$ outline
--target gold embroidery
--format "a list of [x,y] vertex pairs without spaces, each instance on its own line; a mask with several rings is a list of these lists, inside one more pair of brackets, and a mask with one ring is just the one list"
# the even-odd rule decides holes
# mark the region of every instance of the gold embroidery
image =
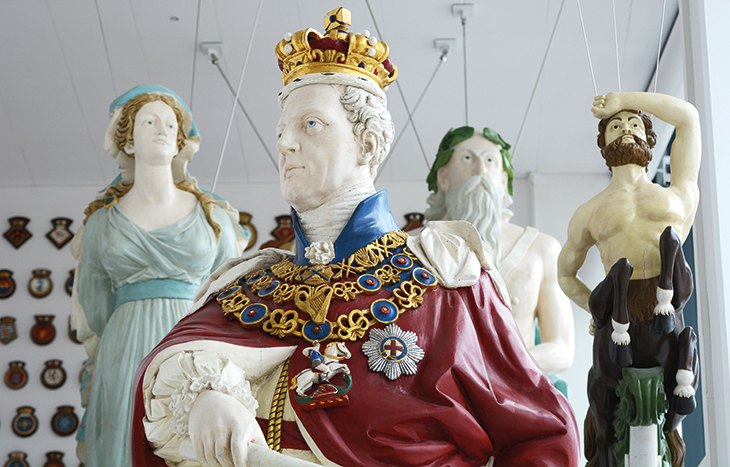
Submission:
[[324,266],[320,265],[314,265],[300,272],[300,276],[304,276],[301,280],[304,284],[316,286],[327,283],[330,281],[333,275],[333,271],[332,266],[328,265]]
[[347,301],[351,301],[355,299],[362,291],[354,282],[339,282],[332,285],[335,298],[340,300]]
[[283,416],[287,392],[290,359],[287,359],[282,368],[272,400],[269,417],[269,424],[267,432],[267,443],[270,449],[279,452],[282,450],[281,444]]
[[346,340],[355,341],[363,337],[365,333],[371,326],[375,324],[375,320],[367,319],[370,312],[369,310],[356,310],[351,311],[348,315],[342,315],[337,318],[336,323],[335,331],[339,339]]
[[262,288],[273,280],[264,272],[266,271],[261,270],[247,277],[248,281],[250,277],[260,276],[256,280],[250,283],[247,282],[247,284],[254,293],[258,294]]
[[422,303],[423,299],[422,297],[425,291],[422,287],[410,281],[406,281],[398,288],[393,290],[394,302],[399,309],[410,309],[417,308]]
[[284,338],[291,334],[298,336],[302,336],[298,329],[305,321],[298,319],[298,314],[296,310],[287,310],[277,309],[272,311],[268,319],[264,321],[262,328],[266,332],[280,338]]
[[398,271],[390,265],[386,264],[381,268],[377,270],[374,274],[382,283],[386,285],[398,283],[400,280],[400,271]]
[[297,286],[289,284],[281,283],[279,287],[273,292],[272,296],[275,303],[284,303],[293,300],[294,295],[297,289]]
[[303,267],[294,265],[290,259],[285,260],[270,267],[273,274],[278,278],[283,281],[293,281],[299,270],[299,269]]
[[246,295],[242,293],[239,286],[239,291],[220,300],[218,300],[222,307],[224,314],[224,316],[229,317],[228,315],[233,315],[235,319],[239,319],[242,311],[251,303],[250,299]]
[[[417,264],[417,257],[405,246],[401,253],[411,261],[398,260],[395,267],[387,262],[398,248],[404,245],[408,235],[403,232],[397,231],[386,234],[335,265],[300,266],[287,259],[268,268],[275,277],[270,277],[265,269],[247,275],[243,278],[251,292],[280,304],[291,303],[296,309],[274,309],[263,315],[257,313],[255,305],[246,311],[247,315],[242,317],[242,313],[253,304],[237,281],[229,285],[227,294],[218,299],[226,316],[234,315],[244,327],[261,328],[264,332],[282,338],[292,335],[314,341],[304,333],[304,326],[310,319],[315,324],[317,339],[321,342],[333,337],[348,341],[360,340],[370,328],[378,322],[393,322],[404,312],[422,305],[424,292],[437,286],[434,279],[433,285],[420,284],[414,280],[401,280],[401,274],[412,270]],[[362,293],[377,293],[383,285],[400,284],[392,292],[391,303],[398,315],[389,314],[386,321],[380,318],[376,320],[371,310],[352,309],[349,313],[338,316],[333,323],[327,320],[328,312],[333,298],[342,301],[353,301]],[[359,275],[377,267],[365,284],[358,282]],[[355,281],[329,282],[356,275]],[[261,316],[245,322],[245,317]],[[324,336],[329,329],[329,336]]]
[[325,283],[315,288],[305,285],[300,286],[294,295],[294,303],[298,310],[305,312],[310,316],[315,323],[319,324],[323,323],[328,312],[333,294],[333,288]]

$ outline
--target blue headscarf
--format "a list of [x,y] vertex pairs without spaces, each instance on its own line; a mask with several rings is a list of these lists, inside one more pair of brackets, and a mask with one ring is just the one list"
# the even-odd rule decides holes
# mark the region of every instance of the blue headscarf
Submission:
[[183,100],[175,93],[166,87],[158,85],[145,84],[136,86],[115,99],[110,106],[110,123],[105,134],[104,147],[112,156],[119,165],[120,173],[111,184],[112,185],[120,181],[131,182],[134,177],[134,159],[130,157],[122,150],[117,147],[114,137],[124,107],[129,101],[138,96],[146,93],[157,94],[165,94],[173,98],[181,106],[183,117],[183,128],[188,136],[186,144],[173,159],[172,165],[173,179],[176,183],[186,180],[190,181],[197,186],[197,182],[187,170],[187,164],[198,150],[200,143],[200,135],[193,119],[191,112]]

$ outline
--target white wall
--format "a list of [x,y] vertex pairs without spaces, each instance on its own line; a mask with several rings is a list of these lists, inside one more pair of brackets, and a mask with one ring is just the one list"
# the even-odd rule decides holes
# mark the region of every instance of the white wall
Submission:
[[[0,238],[0,269],[11,269],[17,288],[12,296],[0,300],[0,316],[15,316],[18,338],[6,345],[0,344],[0,369],[3,376],[9,367],[9,361],[24,360],[29,379],[25,387],[13,391],[3,383],[0,387],[0,462],[5,463],[9,452],[19,450],[28,454],[27,461],[32,466],[41,466],[47,461],[45,453],[53,450],[65,452],[64,463],[68,466],[77,465],[74,435],[62,439],[52,431],[50,422],[59,405],[75,405],[75,412],[80,419],[82,412],[78,393],[79,377],[86,354],[82,346],[71,341],[67,333],[71,299],[64,289],[69,270],[74,269],[75,262],[69,251],[69,243],[59,251],[44,235],[52,229],[51,218],[64,217],[75,219],[70,228],[74,233],[82,221],[83,208],[90,198],[93,189],[63,188],[33,188],[0,189],[0,234],[9,228],[8,217],[24,216],[30,219],[27,229],[34,235],[17,250],[4,238]],[[17,408],[26,405],[34,407],[39,426],[35,434],[27,438],[20,438],[13,433],[11,426]],[[56,316],[52,323],[56,329],[56,339],[46,346],[38,346],[31,341],[30,332],[36,314],[51,314]],[[63,386],[53,391],[41,385],[40,375],[48,359],[61,359],[68,378]],[[40,300],[30,295],[28,285],[33,270],[39,268],[51,269],[52,292]]]

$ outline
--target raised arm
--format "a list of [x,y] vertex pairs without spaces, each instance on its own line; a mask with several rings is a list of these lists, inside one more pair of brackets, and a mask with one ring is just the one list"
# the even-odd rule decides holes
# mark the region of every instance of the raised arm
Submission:
[[602,96],[596,96],[592,110],[596,118],[606,118],[623,109],[629,109],[645,111],[670,124],[676,128],[676,136],[672,146],[671,155],[671,187],[681,196],[689,195],[688,201],[696,207],[698,199],[698,189],[697,184],[701,155],[701,140],[699,116],[695,107],[691,104],[675,97],[663,94],[645,92],[623,93],[612,93]]
[[529,350],[542,369],[548,374],[557,374],[565,371],[571,366],[574,356],[574,329],[572,309],[568,298],[562,291],[558,282],[557,267],[557,261],[560,250],[560,245],[555,238],[540,233],[537,246],[541,249],[544,273],[539,292],[537,308],[538,323],[540,331],[541,343]]
[[578,271],[584,263],[589,249],[595,243],[588,229],[590,209],[584,204],[576,212],[570,222],[568,229],[568,238],[558,257],[558,281],[563,292],[580,307],[590,312],[588,302],[591,291],[577,276]]

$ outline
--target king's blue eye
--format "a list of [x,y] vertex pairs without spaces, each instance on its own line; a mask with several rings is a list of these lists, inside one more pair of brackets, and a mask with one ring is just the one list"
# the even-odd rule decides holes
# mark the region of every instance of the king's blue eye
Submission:
[[308,128],[314,128],[316,126],[317,122],[315,121],[308,121],[307,124]]

